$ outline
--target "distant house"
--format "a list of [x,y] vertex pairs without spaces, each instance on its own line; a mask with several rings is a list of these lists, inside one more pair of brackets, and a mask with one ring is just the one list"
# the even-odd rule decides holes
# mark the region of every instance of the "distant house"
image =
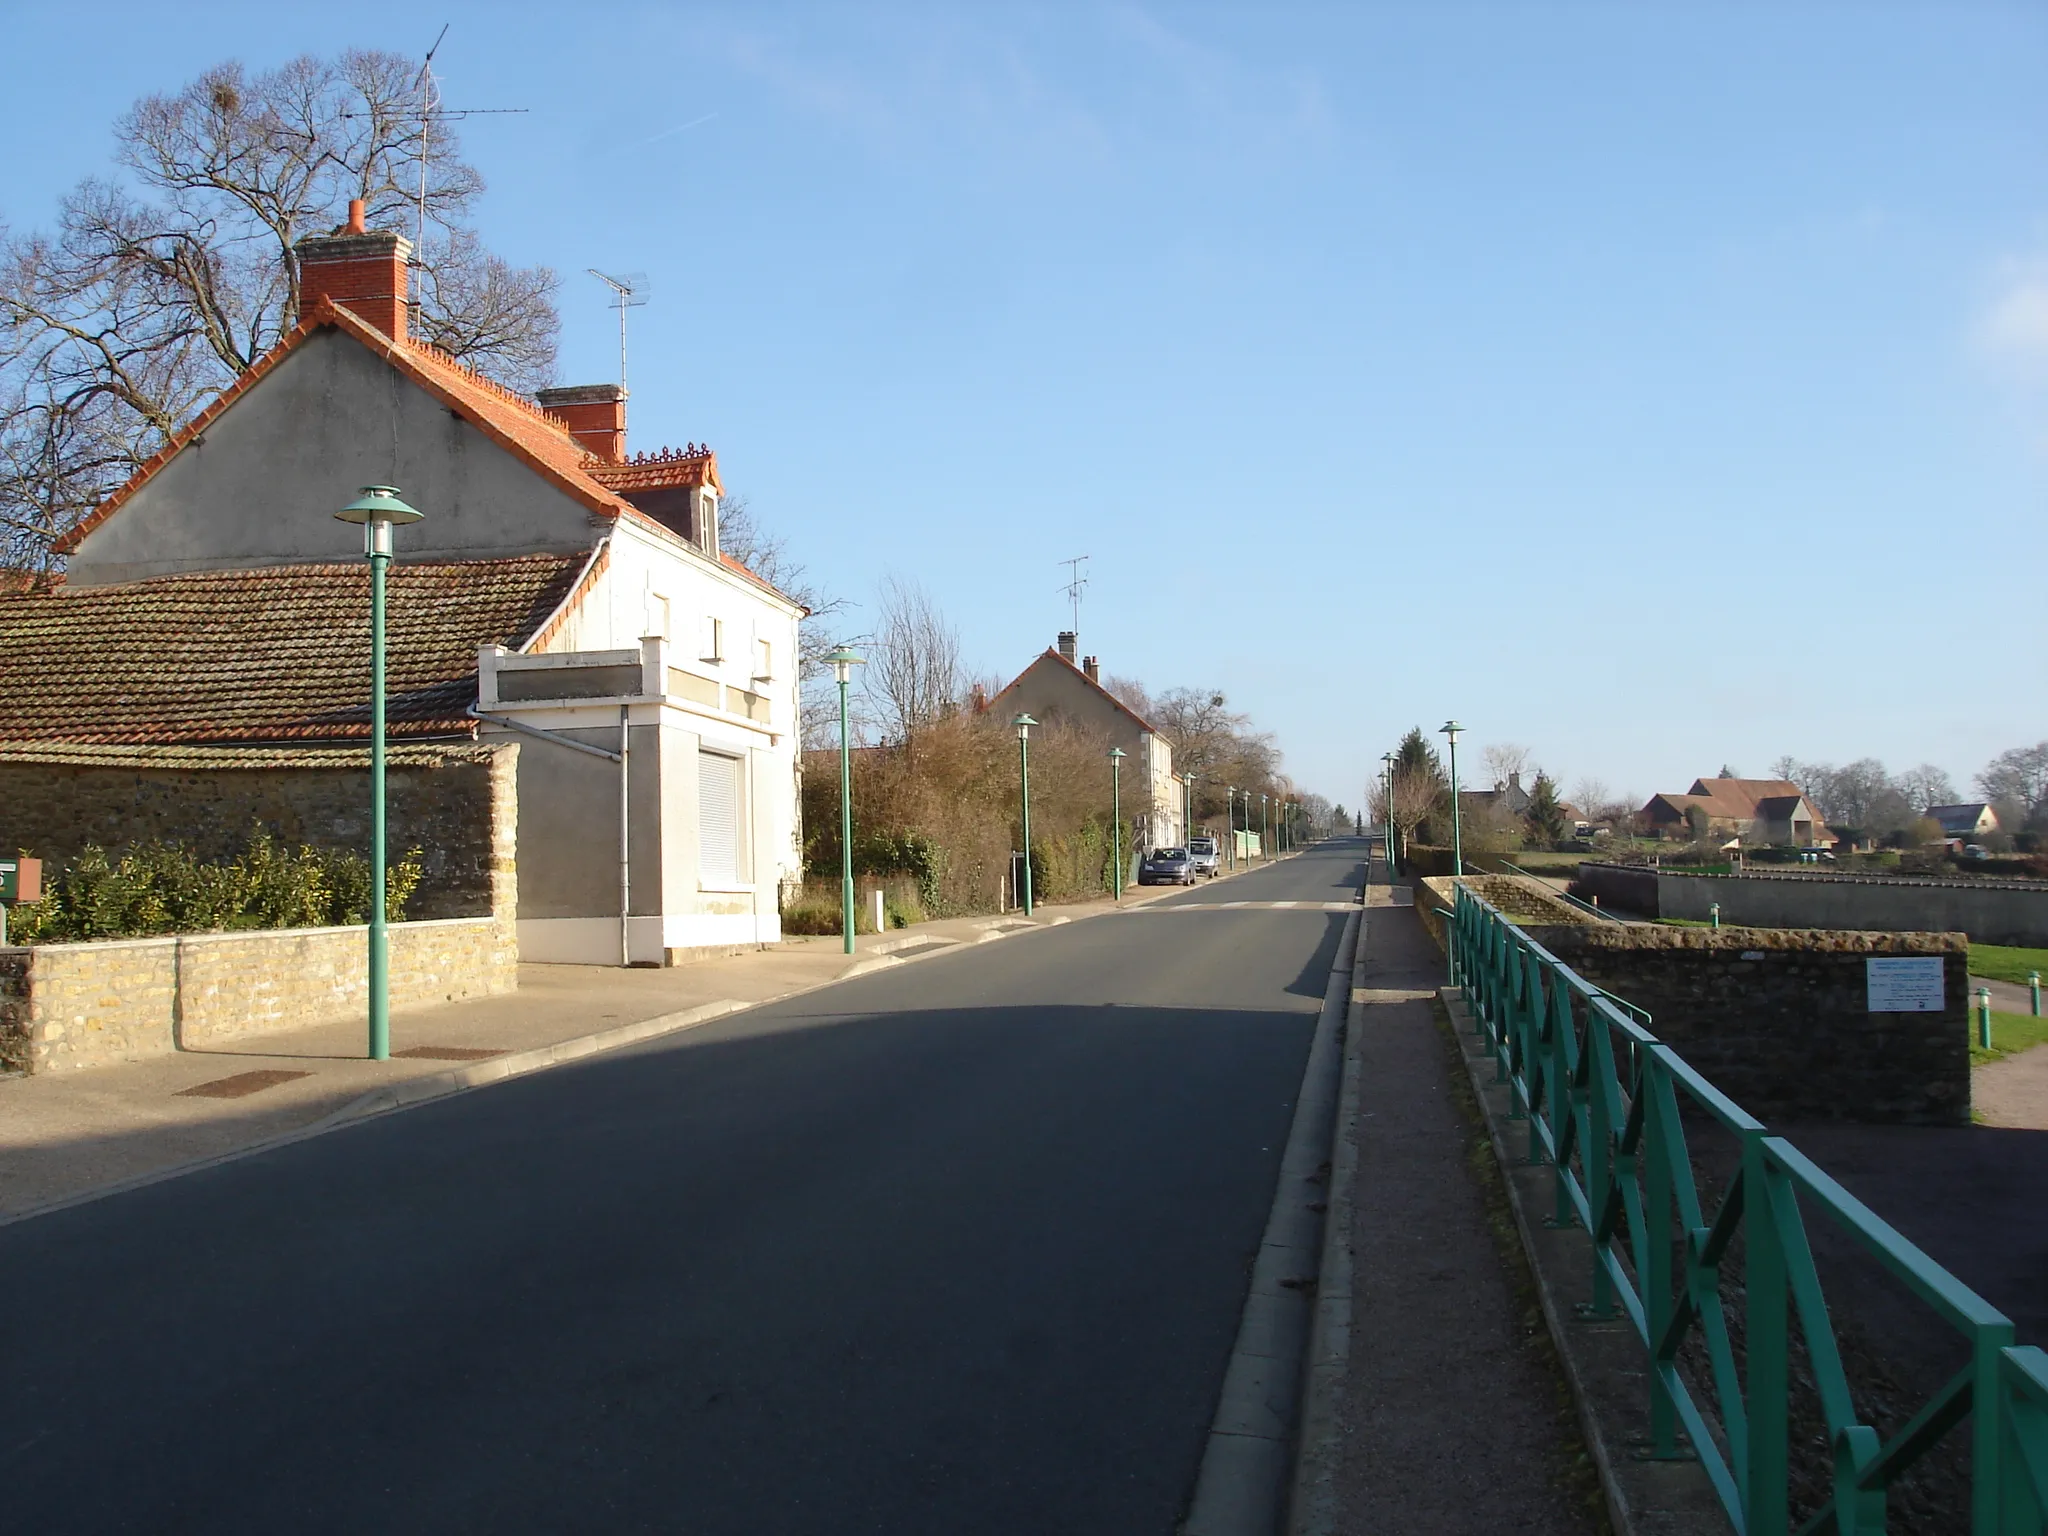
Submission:
[[1926,816],[1938,822],[1945,838],[1973,838],[2000,831],[2000,824],[1994,808],[1988,803],[1977,802],[1930,806],[1926,812]]
[[1640,817],[1653,837],[1691,837],[1696,811],[1705,815],[1709,835],[1780,846],[1812,847],[1832,840],[1823,818],[1795,783],[1788,780],[1721,778],[1699,778],[1686,794],[1656,794],[1644,805]]
[[1518,820],[1525,816],[1532,801],[1531,793],[1522,785],[1520,771],[1509,773],[1506,782],[1497,782],[1491,790],[1460,789],[1459,796],[1461,811],[1467,815],[1497,812],[1506,818]]
[[517,937],[526,960],[661,964],[780,939],[778,891],[799,872],[797,638],[803,608],[720,550],[720,474],[708,447],[626,456],[626,391],[612,383],[517,395],[409,334],[407,240],[363,227],[359,203],[347,227],[298,243],[303,320],[58,545],[68,572],[46,591],[14,576],[0,582],[0,742],[195,745],[216,749],[359,744],[368,735],[368,590],[361,531],[333,516],[366,483],[394,484],[427,515],[399,533],[389,592],[389,736],[399,742],[517,743]]
[[1074,632],[1061,632],[1056,646],[1042,653],[1011,682],[981,706],[1007,719],[1024,712],[1043,724],[1063,720],[1101,733],[1128,754],[1122,768],[1134,832],[1144,848],[1178,845],[1186,835],[1183,788],[1174,777],[1172,745],[1145,719],[1101,685],[1098,660],[1091,656],[1076,662],[1077,638]]

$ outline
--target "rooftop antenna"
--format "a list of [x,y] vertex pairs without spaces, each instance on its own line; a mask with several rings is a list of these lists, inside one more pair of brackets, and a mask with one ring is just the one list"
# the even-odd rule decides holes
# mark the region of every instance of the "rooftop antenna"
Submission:
[[1057,562],[1069,568],[1070,579],[1061,589],[1069,599],[1072,610],[1072,630],[1077,636],[1079,632],[1078,618],[1082,597],[1089,580],[1083,568],[1091,557],[1084,555]]
[[[416,234],[409,266],[416,275],[423,272],[424,225],[427,206],[432,123],[437,120],[456,120],[478,115],[524,114],[529,108],[500,108],[441,110],[441,95],[432,71],[432,61],[450,29],[450,23],[444,23],[432,46],[428,49],[415,80],[415,88],[419,102],[417,113],[420,123],[419,184],[416,202]],[[378,112],[366,109],[346,111],[341,114],[345,118],[376,117]],[[415,305],[425,296],[421,293],[414,298]],[[416,278],[423,285],[423,275]]]
[[613,290],[615,306],[619,313],[620,344],[621,360],[620,379],[622,391],[626,385],[627,361],[627,343],[626,314],[628,308],[642,306],[648,302],[650,287],[648,276],[644,273],[612,275],[593,268],[586,271]]

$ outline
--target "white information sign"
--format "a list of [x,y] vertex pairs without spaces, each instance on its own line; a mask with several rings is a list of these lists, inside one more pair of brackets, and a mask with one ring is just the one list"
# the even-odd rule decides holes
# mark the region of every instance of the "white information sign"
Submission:
[[1940,957],[1876,957],[1866,960],[1868,1012],[1941,1012],[1945,1006],[1944,960]]

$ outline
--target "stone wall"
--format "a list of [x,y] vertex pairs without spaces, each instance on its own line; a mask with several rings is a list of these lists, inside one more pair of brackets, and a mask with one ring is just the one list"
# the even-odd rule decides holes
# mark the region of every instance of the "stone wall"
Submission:
[[[1650,1012],[1652,1032],[1739,1104],[1766,1122],[1819,1120],[1882,1124],[1967,1125],[1970,1111],[1967,945],[1962,934],[1856,932],[1726,927],[1716,931],[1633,924],[1527,927],[1534,940],[1586,979]],[[1886,956],[1937,956],[1943,959],[1944,1008],[1938,1012],[1870,1013],[1865,961]]]
[[[256,1037],[362,1013],[366,1006],[366,929],[350,927],[213,934],[0,949],[0,1064],[34,1073],[68,1071]],[[511,992],[517,984],[517,948],[511,923],[486,917],[399,923],[389,929],[391,1005],[405,1007]]]
[[[230,860],[242,850],[253,827],[261,827],[286,844],[363,849],[369,840],[368,749],[13,746],[0,747],[0,851],[25,851],[60,866],[92,842],[116,852],[152,839],[185,844],[210,861]],[[492,915],[509,922],[516,916],[517,744],[394,747],[387,766],[389,845],[395,857],[416,846],[421,849],[426,872],[408,907],[408,917],[430,919]]]
[[1573,893],[1642,917],[1709,920],[1711,907],[1718,902],[1723,923],[1761,927],[1900,932],[1960,932],[1979,943],[2048,946],[2048,882],[1995,879],[1941,878],[1757,869],[1714,875],[1590,862],[1581,864]]

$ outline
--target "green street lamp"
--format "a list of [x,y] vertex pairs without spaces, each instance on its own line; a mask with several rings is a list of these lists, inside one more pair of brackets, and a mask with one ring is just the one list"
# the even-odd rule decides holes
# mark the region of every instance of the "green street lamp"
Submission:
[[1184,821],[1184,835],[1182,842],[1184,847],[1190,844],[1195,834],[1195,797],[1194,790],[1196,775],[1190,771],[1181,777],[1185,788],[1186,806]]
[[392,557],[392,527],[419,521],[425,515],[400,500],[396,486],[364,486],[358,498],[334,514],[338,520],[363,526],[371,576],[371,905],[368,933],[367,978],[368,1006],[368,1058],[374,1061],[389,1060],[388,940],[386,902],[387,860],[385,671],[386,667],[386,571]]
[[1120,902],[1125,883],[1125,871],[1121,851],[1120,772],[1121,762],[1127,755],[1121,748],[1113,747],[1107,752],[1112,771],[1112,866],[1114,878],[1114,899]]
[[1267,793],[1262,792],[1259,797],[1261,810],[1261,854],[1263,862],[1270,863],[1273,857],[1269,841],[1268,818],[1268,805],[1269,797]]
[[1453,719],[1440,728],[1440,732],[1447,735],[1449,742],[1450,780],[1454,841],[1454,875],[1462,876],[1464,872],[1462,858],[1461,829],[1461,819],[1458,789],[1456,746],[1458,737],[1463,727]]
[[848,703],[848,690],[853,666],[863,664],[865,660],[843,645],[825,658],[832,668],[837,686],[839,703],[841,840],[842,844],[842,913],[844,954],[855,953],[855,913],[851,850],[850,750]]
[[1235,786],[1226,786],[1226,821],[1228,832],[1230,867],[1234,873],[1238,867],[1237,829],[1235,822],[1235,799],[1237,791]]
[[1020,883],[1023,913],[1028,917],[1033,914],[1033,887],[1031,869],[1031,848],[1029,802],[1028,751],[1028,730],[1039,723],[1027,714],[1020,714],[1013,720],[1020,746],[1020,796],[1023,861]]
[[1383,769],[1384,855],[1390,884],[1396,872],[1395,852],[1394,785],[1394,767],[1397,760],[1395,753],[1389,752],[1382,756]]

